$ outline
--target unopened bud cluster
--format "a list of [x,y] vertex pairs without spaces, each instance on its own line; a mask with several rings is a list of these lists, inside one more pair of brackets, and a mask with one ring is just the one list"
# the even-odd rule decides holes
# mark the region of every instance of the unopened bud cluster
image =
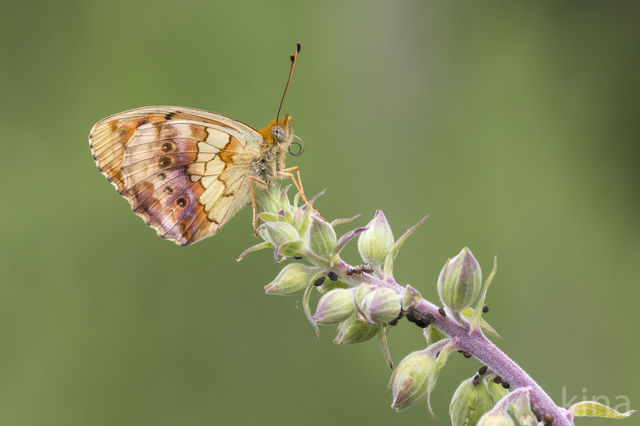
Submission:
[[[305,311],[314,325],[338,324],[338,331],[334,342],[340,344],[360,343],[373,338],[381,329],[396,321],[402,315],[401,296],[389,288],[375,288],[366,284],[357,284],[353,278],[365,274],[382,275],[386,264],[390,266],[399,246],[382,211],[377,211],[375,217],[364,227],[351,230],[338,238],[334,227],[349,220],[326,221],[305,203],[298,205],[298,199],[290,201],[284,189],[268,191],[262,204],[264,211],[258,217],[262,223],[258,228],[258,234],[265,241],[247,250],[241,257],[253,251],[265,248],[274,248],[274,257],[279,261],[291,258],[307,260],[311,265],[295,262],[287,264],[272,282],[265,287],[265,293],[273,295],[302,295]],[[342,272],[335,267],[341,260],[339,254],[348,242],[356,238],[362,265]],[[322,295],[312,316],[308,306],[310,292],[316,288]]]
[[[426,313],[420,310],[424,300],[417,291],[408,285],[402,288],[393,280],[393,263],[403,242],[425,218],[396,240],[384,214],[379,210],[366,226],[349,231],[339,237],[334,228],[353,219],[339,219],[328,223],[306,202],[299,205],[298,195],[291,203],[286,190],[274,189],[266,193],[262,205],[264,211],[259,216],[258,234],[264,241],[246,250],[239,259],[256,250],[272,248],[277,264],[293,258],[264,289],[267,294],[284,296],[301,295],[304,312],[318,333],[318,325],[338,324],[334,343],[343,345],[365,342],[376,336],[386,361],[393,370],[389,383],[392,393],[392,409],[403,410],[424,400],[431,411],[429,397],[450,354],[460,350],[463,337],[447,331],[451,338],[438,329],[448,330],[438,320],[453,321],[472,332],[483,331],[497,336],[496,332],[481,316],[488,287],[495,273],[496,264],[483,286],[481,266],[467,247],[444,264],[437,281],[437,290],[443,307]],[[534,424],[527,392],[521,388],[510,392],[486,366],[459,385],[452,398],[449,412],[453,426],[511,426],[515,423],[507,410],[510,406],[521,424]],[[386,331],[404,316],[424,330],[427,347],[407,354],[394,369],[387,345]],[[349,241],[357,238],[357,249],[361,259],[360,266],[350,266],[340,259],[340,253]],[[614,418],[631,415],[593,405],[574,407],[575,414],[598,412]],[[315,290],[321,294],[314,312],[310,308],[311,294]],[[519,392],[518,399],[508,397]],[[472,357],[471,353],[463,352],[464,357]]]
[[[407,285],[404,295],[384,286],[374,287],[366,277],[375,276],[381,281],[392,279],[394,259],[403,243],[418,225],[413,227],[396,240],[384,213],[378,210],[372,220],[364,227],[354,229],[338,237],[334,226],[351,220],[326,221],[307,203],[298,205],[298,198],[290,202],[285,190],[269,190],[263,203],[264,211],[258,216],[262,223],[258,229],[259,236],[265,241],[247,250],[241,257],[250,252],[271,247],[278,262],[294,258],[302,261],[288,263],[265,289],[268,295],[302,295],[303,309],[316,330],[318,325],[337,324],[338,328],[334,342],[338,344],[351,344],[364,342],[378,335],[385,359],[392,365],[386,342],[386,330],[403,316],[424,328],[428,347],[408,355],[394,368],[390,383],[393,395],[393,408],[401,410],[427,398],[438,374],[456,343],[429,324],[433,316],[418,321],[412,306],[423,299],[416,290]],[[481,272],[478,263],[466,247],[444,266],[437,283],[438,291],[444,305],[452,312],[461,312],[476,300],[481,290]],[[357,238],[358,251],[362,262],[358,267],[344,266],[339,253],[349,241]],[[483,404],[484,398],[491,398],[483,379],[477,389],[473,390]],[[308,307],[314,289],[321,294],[314,312]],[[458,400],[467,394],[459,391]]]

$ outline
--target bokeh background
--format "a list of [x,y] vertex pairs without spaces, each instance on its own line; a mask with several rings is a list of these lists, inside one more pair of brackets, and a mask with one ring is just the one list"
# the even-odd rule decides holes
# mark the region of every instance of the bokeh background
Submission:
[[[326,326],[317,341],[296,299],[264,296],[262,287],[278,273],[270,254],[262,251],[237,264],[234,257],[255,241],[246,208],[218,236],[184,249],[156,237],[96,170],[86,139],[93,122],[121,110],[153,104],[181,105],[219,111],[259,128],[274,117],[296,40],[304,47],[284,109],[293,115],[296,131],[306,142],[306,154],[288,162],[300,166],[308,193],[329,189],[317,205],[327,219],[363,213],[360,225],[382,208],[398,235],[427,213],[432,217],[405,245],[397,263],[396,276],[436,302],[435,280],[444,261],[468,244],[487,271],[496,252],[501,266],[489,296],[489,319],[504,337],[499,344],[559,401],[597,396],[640,408],[638,384],[639,200],[640,3],[632,2],[242,1],[93,1],[3,1],[0,16],[0,126],[2,130],[0,280],[0,424],[9,426],[435,424],[422,405],[397,414],[390,409],[389,374],[374,342],[345,348],[331,344],[335,328]],[[448,401],[457,384],[480,365],[455,356],[442,376],[433,399],[439,424],[448,424]],[[389,336],[395,360],[424,345],[418,329],[405,322]],[[640,424],[634,417],[623,424]]]

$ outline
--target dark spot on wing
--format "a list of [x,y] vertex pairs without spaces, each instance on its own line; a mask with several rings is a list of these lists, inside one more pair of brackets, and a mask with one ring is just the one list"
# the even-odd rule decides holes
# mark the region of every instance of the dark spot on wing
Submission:
[[172,161],[170,157],[164,156],[160,158],[159,163],[158,163],[160,167],[165,168],[171,165]]

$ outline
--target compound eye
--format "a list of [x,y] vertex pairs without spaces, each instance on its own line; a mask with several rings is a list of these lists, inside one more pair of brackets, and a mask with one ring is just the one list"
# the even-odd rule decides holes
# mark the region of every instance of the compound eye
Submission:
[[277,141],[283,141],[285,137],[285,133],[284,129],[280,126],[276,125],[277,126],[273,126],[271,130],[272,134]]

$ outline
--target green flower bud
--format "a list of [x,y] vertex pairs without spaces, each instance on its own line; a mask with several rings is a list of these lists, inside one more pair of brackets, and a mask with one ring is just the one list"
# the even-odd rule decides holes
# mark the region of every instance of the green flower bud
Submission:
[[394,245],[394,236],[383,212],[378,210],[375,217],[367,224],[367,230],[361,233],[358,240],[358,248],[360,255],[364,261],[379,269],[381,269],[389,252],[391,251]]
[[371,322],[366,317],[362,311],[363,302],[366,296],[373,291],[374,291],[374,287],[368,284],[364,283],[356,287],[354,291],[354,298],[355,302],[356,314],[357,319],[363,322],[367,323]]
[[464,426],[477,424],[480,418],[487,412],[491,410],[494,406],[508,391],[501,386],[494,383],[486,377],[475,376],[462,382],[456,390],[451,401],[449,412],[452,422],[452,426]]
[[515,426],[515,424],[511,417],[505,412],[490,412],[483,415],[478,422],[476,426]]
[[292,225],[286,222],[267,222],[259,227],[259,234],[264,240],[270,242],[274,247],[278,247],[286,243],[293,242],[301,240],[299,233]]
[[371,285],[364,283],[355,288],[355,299],[360,307],[363,303],[364,298],[373,291],[374,291],[374,289]]
[[358,320],[355,315],[351,315],[348,319],[339,324],[336,338],[334,339],[334,343],[343,345],[346,344],[351,344],[360,343],[371,339],[377,334],[379,327],[364,323]]
[[284,267],[273,281],[264,287],[266,294],[286,296],[302,293],[307,286],[311,285],[310,281],[313,276],[318,273],[319,269],[301,264],[297,263],[291,263]]
[[266,212],[274,213],[277,214],[282,211],[286,212],[291,209],[291,204],[288,198],[287,192],[289,187],[281,188],[276,186],[272,188],[264,193],[263,201],[263,205]]
[[370,322],[377,324],[387,324],[397,318],[401,310],[401,304],[399,296],[392,290],[387,288],[379,288],[366,295],[361,306],[363,312]]
[[311,210],[307,208],[293,208],[291,223],[298,231],[300,235],[305,235],[307,232],[311,223]]
[[262,222],[274,222],[283,221],[284,218],[276,213],[267,212],[263,212],[258,215],[258,220]]
[[295,240],[287,242],[276,248],[276,260],[278,254],[287,257],[291,257],[300,256],[304,255],[304,251],[305,247],[303,240]]
[[316,288],[320,294],[324,294],[335,289],[341,288],[344,289],[350,288],[348,284],[342,281],[333,281],[329,279],[325,279],[322,285],[316,287]]
[[440,273],[437,285],[439,295],[442,303],[455,312],[459,312],[468,307],[476,300],[480,293],[482,286],[482,274],[480,266],[475,258],[469,249],[465,247],[456,257],[447,261]]
[[326,324],[342,322],[351,316],[354,312],[355,306],[353,289],[342,289],[338,288],[330,291],[323,295],[319,301],[316,311],[312,319],[317,323],[322,324]]
[[331,225],[331,224],[319,218],[315,215],[311,215],[311,223],[307,232],[306,237],[307,244],[313,253],[324,259],[330,259],[334,254],[337,244],[337,239],[335,231]]
[[426,400],[427,388],[427,381],[433,370],[435,363],[435,359],[431,353],[427,350],[423,350],[410,353],[401,361],[393,372],[389,386],[392,390],[393,394],[392,408],[401,411],[413,405],[422,400]]

